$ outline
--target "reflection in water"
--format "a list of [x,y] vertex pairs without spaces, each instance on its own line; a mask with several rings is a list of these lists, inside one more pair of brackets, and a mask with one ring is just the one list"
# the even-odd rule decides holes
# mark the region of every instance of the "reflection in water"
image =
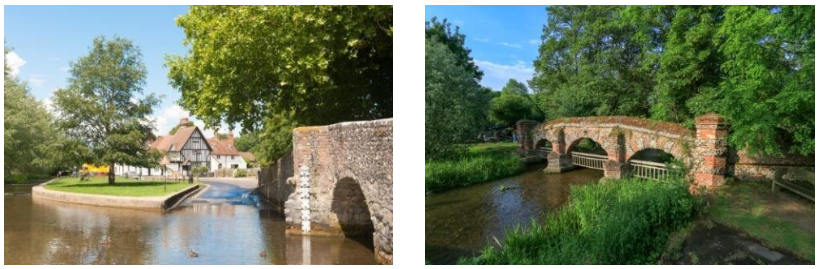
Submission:
[[604,175],[601,170],[581,169],[559,174],[545,174],[534,165],[527,173],[505,179],[428,196],[426,198],[426,259],[436,264],[453,263],[461,256],[477,255],[487,244],[496,245],[494,237],[503,242],[505,229],[510,229],[518,225],[527,227],[533,218],[539,220],[567,203],[570,186],[595,182]]
[[[32,199],[29,186],[5,186],[4,211],[4,264],[367,264],[375,263],[372,247],[354,240],[338,237],[317,237],[285,236],[285,223],[283,217],[260,205],[259,198],[247,190],[226,184],[214,183],[208,192],[170,212],[163,212],[109,208],[70,204],[39,199]],[[191,251],[198,252],[198,258],[188,257]]]

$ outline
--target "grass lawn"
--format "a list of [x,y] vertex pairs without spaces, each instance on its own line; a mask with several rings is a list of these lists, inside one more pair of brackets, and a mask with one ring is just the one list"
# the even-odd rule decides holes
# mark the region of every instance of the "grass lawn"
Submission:
[[815,248],[814,239],[814,203],[798,196],[789,194],[784,191],[776,193],[771,192],[769,184],[750,182],[733,182],[718,191],[711,199],[711,204],[707,209],[707,214],[715,221],[738,228],[759,239],[772,247],[778,247],[791,251],[807,260],[814,261],[814,252]]
[[109,185],[107,177],[93,177],[86,181],[80,182],[80,179],[75,177],[68,177],[53,181],[46,185],[45,188],[51,190],[77,193],[90,194],[121,196],[143,197],[150,196],[164,196],[181,190],[191,185],[184,182],[168,181],[169,182],[146,180],[139,180],[120,178],[116,178],[115,185]]

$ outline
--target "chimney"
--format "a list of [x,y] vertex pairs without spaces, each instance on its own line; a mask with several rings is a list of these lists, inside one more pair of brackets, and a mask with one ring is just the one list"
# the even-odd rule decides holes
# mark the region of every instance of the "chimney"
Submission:
[[228,136],[227,134],[227,139],[229,143],[233,146],[234,144],[234,135],[232,131],[229,131]]
[[189,119],[186,117],[182,118],[181,117],[179,124],[181,126],[187,125],[189,123]]

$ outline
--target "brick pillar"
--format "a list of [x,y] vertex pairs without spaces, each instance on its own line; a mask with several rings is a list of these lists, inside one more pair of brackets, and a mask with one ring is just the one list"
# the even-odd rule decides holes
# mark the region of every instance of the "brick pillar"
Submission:
[[564,132],[560,127],[550,132],[549,139],[551,142],[552,147],[552,151],[547,157],[547,166],[543,171],[546,173],[560,173],[572,169],[573,167],[570,163],[570,158],[566,157],[565,149]]
[[535,148],[535,142],[532,136],[532,130],[538,125],[538,121],[528,120],[521,120],[516,123],[517,129],[517,142],[519,146],[520,153],[526,154],[530,154],[534,152]]
[[694,153],[694,158],[698,165],[695,169],[694,174],[694,183],[692,187],[701,188],[714,189],[724,184],[724,175],[726,167],[726,158],[728,126],[726,120],[721,115],[714,113],[709,113],[696,118],[696,150]]
[[627,168],[625,161],[625,156],[624,137],[618,130],[614,130],[606,139],[605,149],[608,155],[608,160],[604,164],[604,176],[608,178],[620,178],[626,173],[624,173]]

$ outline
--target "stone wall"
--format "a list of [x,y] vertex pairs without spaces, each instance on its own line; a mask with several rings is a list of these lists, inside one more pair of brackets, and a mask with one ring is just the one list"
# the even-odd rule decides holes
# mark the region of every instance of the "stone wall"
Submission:
[[[380,263],[393,263],[393,119],[375,120],[376,121],[348,122],[325,126],[303,127],[294,129],[291,174],[289,178],[287,169],[281,166],[288,164],[284,159],[278,168],[268,168],[266,176],[266,184],[261,180],[262,193],[268,193],[266,197],[275,197],[273,200],[284,199],[284,211],[289,234],[341,236],[356,236],[366,233],[372,233],[374,242],[375,254]],[[281,182],[285,182],[289,187],[282,187]],[[273,173],[277,176],[267,176]],[[272,171],[285,171],[281,173]]]
[[[284,213],[284,204],[289,196],[295,191],[295,185],[293,182],[294,170],[293,158],[292,151],[290,151],[278,160],[267,167],[263,168],[257,173],[258,177],[258,186],[257,191],[270,202],[273,203],[278,212]],[[292,183],[288,183],[290,178]]]
[[751,154],[744,150],[740,150],[730,149],[728,153],[728,165],[727,176],[732,176],[740,180],[760,181],[769,180],[775,178],[789,180],[814,180],[814,155],[804,156],[784,153],[783,157],[759,155],[759,156]]

